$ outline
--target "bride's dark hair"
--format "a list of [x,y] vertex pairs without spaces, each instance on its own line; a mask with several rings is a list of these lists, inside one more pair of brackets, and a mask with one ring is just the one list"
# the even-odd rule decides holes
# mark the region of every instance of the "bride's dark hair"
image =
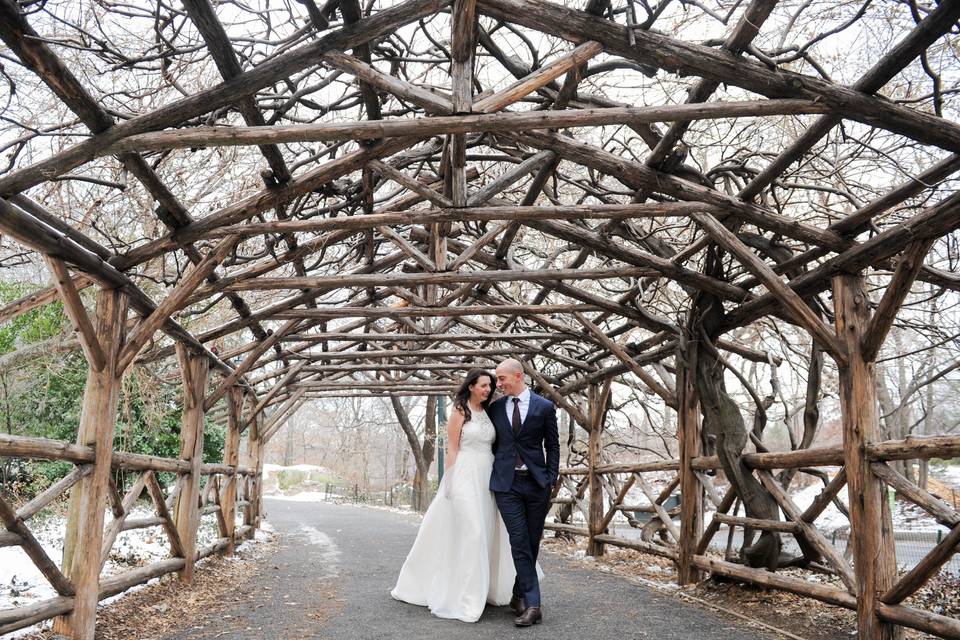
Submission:
[[486,400],[481,403],[481,407],[485,410],[489,407],[493,397],[493,393],[496,388],[496,379],[493,374],[486,370],[481,368],[477,368],[469,370],[464,381],[454,395],[453,404],[454,408],[459,410],[463,413],[465,421],[471,420],[471,412],[469,407],[470,387],[476,383],[481,377],[485,376],[490,379],[491,387],[491,391]]

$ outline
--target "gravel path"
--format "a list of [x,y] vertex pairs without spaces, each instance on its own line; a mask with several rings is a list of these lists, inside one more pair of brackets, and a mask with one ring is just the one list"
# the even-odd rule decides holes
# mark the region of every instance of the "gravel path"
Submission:
[[773,636],[662,594],[644,589],[615,576],[593,571],[549,553],[543,554],[544,624],[521,630],[512,625],[513,614],[507,607],[487,609],[479,623],[471,624],[434,618],[426,609],[393,600],[388,594],[419,526],[419,517],[353,506],[266,499],[268,520],[283,537],[275,555],[265,558],[258,578],[241,589],[253,596],[240,604],[191,622],[166,640],[229,638],[248,639],[271,638],[283,639],[314,638],[327,640],[422,639],[464,640],[524,637],[557,640],[629,640],[652,639],[771,640]]

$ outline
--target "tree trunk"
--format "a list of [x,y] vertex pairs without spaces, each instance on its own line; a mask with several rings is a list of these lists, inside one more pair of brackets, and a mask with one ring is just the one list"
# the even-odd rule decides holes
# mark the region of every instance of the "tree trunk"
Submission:
[[[415,428],[409,418],[408,412],[397,396],[391,396],[391,402],[398,420],[407,438],[409,448],[413,455],[416,469],[413,481],[413,507],[418,511],[424,511],[429,501],[429,467],[434,449],[434,443],[428,438],[421,444]],[[425,456],[425,452],[428,448],[431,457],[428,461]],[[433,437],[435,440],[435,421],[433,428]],[[429,425],[429,417],[425,428]]]
[[[718,297],[700,292],[686,320],[691,334],[689,360],[694,361],[693,386],[699,399],[702,418],[701,430],[705,437],[705,448],[714,447],[719,458],[724,472],[733,489],[742,500],[748,517],[766,520],[780,520],[779,505],[741,459],[748,440],[748,431],[738,405],[726,390],[723,367],[711,343],[718,335],[717,327],[721,326],[723,318],[723,307]],[[773,572],[779,565],[782,542],[778,533],[769,530],[761,531],[755,543],[756,530],[746,528],[740,554],[740,562],[750,567],[765,568]]]

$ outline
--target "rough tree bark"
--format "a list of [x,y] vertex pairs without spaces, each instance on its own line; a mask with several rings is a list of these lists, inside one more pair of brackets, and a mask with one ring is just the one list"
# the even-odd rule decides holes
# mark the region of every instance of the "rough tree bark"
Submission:
[[[713,345],[719,334],[724,314],[721,300],[716,295],[699,292],[696,296],[687,320],[692,339],[691,348],[696,350],[694,382],[699,397],[705,448],[715,448],[726,477],[742,500],[748,517],[769,520],[780,520],[778,504],[741,459],[748,440],[748,430],[738,405],[727,391],[723,373],[723,366]],[[779,534],[771,531],[762,531],[754,543],[756,532],[746,528],[739,561],[748,566],[775,570],[781,563],[780,555],[782,544]],[[722,267],[717,248],[711,247],[707,261],[707,272],[717,276]]]
[[429,469],[434,457],[436,448],[436,399],[432,396],[428,399],[424,427],[424,437],[422,443],[410,418],[399,397],[391,396],[391,402],[398,420],[405,435],[415,463],[416,471],[413,482],[413,507],[419,511],[424,511],[429,503]]

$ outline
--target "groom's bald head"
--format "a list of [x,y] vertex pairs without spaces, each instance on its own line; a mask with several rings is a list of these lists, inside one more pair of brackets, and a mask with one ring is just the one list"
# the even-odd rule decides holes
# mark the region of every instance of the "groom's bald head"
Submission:
[[524,370],[520,361],[514,358],[509,358],[502,361],[497,367],[497,371],[503,370],[503,371],[511,373],[518,373],[522,374]]
[[526,386],[523,379],[524,368],[518,359],[508,358],[499,363],[496,368],[497,384],[499,389],[505,394],[515,396],[523,392]]

